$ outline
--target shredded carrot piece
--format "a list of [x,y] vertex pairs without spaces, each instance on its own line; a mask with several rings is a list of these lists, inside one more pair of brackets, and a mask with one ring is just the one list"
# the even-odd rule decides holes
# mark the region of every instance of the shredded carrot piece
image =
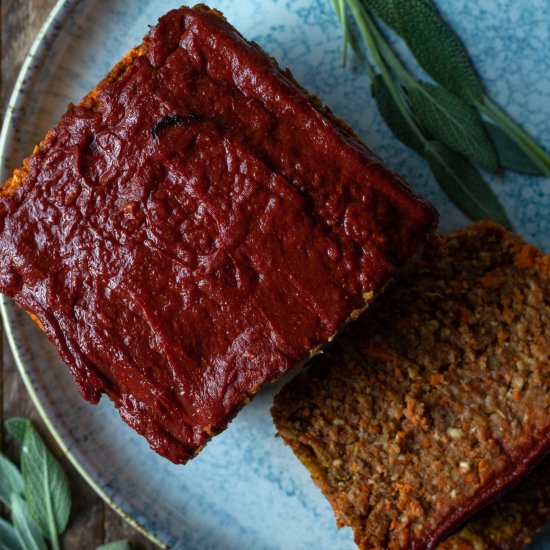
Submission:
[[391,362],[395,362],[397,358],[396,354],[390,350],[387,350],[381,347],[374,344],[370,344],[367,351],[369,356],[375,359]]
[[515,261],[517,268],[524,269],[531,268],[534,264],[537,251],[533,246],[527,244],[524,245],[516,256]]
[[495,287],[499,285],[499,279],[496,275],[495,271],[490,271],[482,276],[479,280],[480,284],[484,287],[487,288],[491,288]]

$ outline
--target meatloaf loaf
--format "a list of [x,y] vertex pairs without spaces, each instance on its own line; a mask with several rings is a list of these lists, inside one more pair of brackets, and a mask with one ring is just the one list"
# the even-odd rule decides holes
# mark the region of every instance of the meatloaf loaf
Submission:
[[352,525],[358,545],[365,549],[435,548],[442,537],[476,510],[518,481],[550,448],[550,258],[491,222],[479,222],[465,229],[436,239],[426,248],[420,263],[341,336],[315,364],[289,382],[275,399],[273,415],[279,433],[310,471],[314,480],[331,503],[339,526]]
[[248,42],[217,12],[201,6],[169,11],[147,35],[78,105],[72,106],[2,189],[0,200],[0,290],[35,316],[70,368],[80,393],[94,404],[104,392],[111,397],[124,420],[146,438],[154,450],[179,464],[194,456],[214,433],[219,432],[266,380],[277,378],[329,339],[374,296],[421,247],[437,223],[435,210],[413,194],[403,179],[385,169],[380,160],[255,44]]

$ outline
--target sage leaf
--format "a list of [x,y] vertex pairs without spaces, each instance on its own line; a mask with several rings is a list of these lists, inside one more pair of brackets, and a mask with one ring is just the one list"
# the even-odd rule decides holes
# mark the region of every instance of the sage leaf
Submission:
[[30,516],[26,508],[26,504],[20,496],[14,493],[12,496],[10,504],[12,519],[18,541],[25,550],[47,550],[47,546],[39,529]]
[[96,550],[130,550],[130,543],[126,540],[118,540],[120,541],[116,541],[103,545],[97,547]]
[[442,18],[432,0],[393,0],[392,4],[397,23],[393,28],[402,36],[419,63],[433,79],[452,92],[466,101],[473,104],[480,104],[483,98],[483,90],[472,63],[464,46],[458,37]]
[[499,223],[507,229],[513,231],[513,226],[505,211],[490,188],[477,171],[466,159],[443,144],[435,141],[429,141],[426,147],[426,157],[434,176],[443,190],[457,207],[472,220],[477,220],[489,218]]
[[28,426],[31,422],[27,418],[21,417],[13,417],[5,421],[5,426],[7,430],[19,443],[23,443],[24,436]]
[[498,159],[496,151],[479,115],[470,105],[463,100],[442,87],[434,84],[417,81],[409,90],[410,101],[414,112],[423,127],[438,140],[464,156],[474,164],[491,172],[496,172],[498,165]]
[[0,518],[0,550],[25,550],[19,541],[17,534],[13,526],[4,519]]
[[22,496],[24,488],[22,477],[18,469],[4,454],[0,453],[0,498],[8,507],[10,504],[12,492]]
[[412,129],[409,123],[401,113],[385,83],[383,79],[380,75],[376,75],[371,82],[371,93],[376,102],[379,111],[386,124],[392,132],[399,140],[422,156],[424,155],[424,144]]
[[363,6],[369,9],[390,27],[399,33],[399,20],[394,8],[394,0],[363,0]]
[[485,122],[485,127],[495,146],[497,151],[500,165],[505,169],[524,174],[539,176],[544,176],[545,174],[519,146],[516,142],[509,137],[501,128],[489,122]]
[[47,448],[39,434],[30,421],[27,420],[21,455],[21,469],[24,482],[24,492],[28,507],[29,513],[44,535],[52,541],[57,541],[57,537],[66,529],[70,513],[71,501],[67,478],[59,463]]

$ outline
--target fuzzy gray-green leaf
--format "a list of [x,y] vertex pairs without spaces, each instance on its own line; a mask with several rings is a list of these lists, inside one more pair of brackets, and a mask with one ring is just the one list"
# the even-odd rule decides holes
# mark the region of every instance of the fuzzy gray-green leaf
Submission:
[[23,479],[17,467],[4,455],[0,452],[0,499],[9,507],[12,493],[23,494]]
[[59,463],[47,448],[33,425],[29,422],[24,436],[21,457],[21,467],[25,488],[25,495],[28,505],[29,513],[44,535],[51,540],[63,532],[67,526],[71,505],[71,501],[67,478]]
[[13,526],[4,519],[0,518],[0,550],[25,550],[19,541],[15,530]]
[[469,105],[465,101],[438,85],[422,82],[418,82],[408,90],[413,111],[423,127],[438,140],[467,158],[474,164],[491,172],[495,172],[498,166],[498,157],[494,146],[486,131],[482,121],[477,112]]
[[483,97],[483,90],[467,51],[455,33],[446,23],[431,0],[393,0],[393,9],[398,22],[395,29],[404,39],[417,60],[430,76],[450,91],[467,101],[474,104],[481,102]]
[[13,417],[5,421],[5,426],[8,432],[20,442],[18,443],[22,443],[26,432],[27,428],[31,423],[27,418],[21,417]]
[[118,540],[120,541],[116,541],[103,545],[99,546],[94,550],[130,550],[130,543],[126,540]]
[[466,159],[439,142],[431,141],[426,148],[426,158],[436,179],[441,187],[455,205],[467,216],[472,220],[491,219],[499,223],[509,230],[513,230],[512,224],[501,204],[490,188],[477,171]]
[[26,504],[20,496],[14,493],[11,500],[10,504],[12,520],[18,540],[25,550],[47,550],[47,546],[39,529],[30,516],[27,510]]
[[370,10],[390,27],[399,33],[399,21],[396,15],[394,7],[394,0],[363,0],[363,5]]
[[486,121],[485,127],[496,148],[501,166],[505,169],[524,174],[539,176],[544,176],[545,174],[506,133],[497,126]]
[[424,153],[424,146],[422,142],[412,129],[407,121],[400,111],[394,100],[383,79],[380,75],[376,75],[371,84],[371,93],[377,104],[378,109],[382,117],[391,131],[399,140],[422,156]]

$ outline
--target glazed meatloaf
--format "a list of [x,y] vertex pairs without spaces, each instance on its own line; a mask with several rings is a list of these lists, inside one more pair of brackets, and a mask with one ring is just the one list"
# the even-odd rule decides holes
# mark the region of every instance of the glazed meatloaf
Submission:
[[502,497],[476,514],[465,526],[448,538],[438,546],[438,550],[519,550],[532,542],[534,536],[544,523],[550,520],[550,457],[546,457],[519,485]]
[[4,186],[0,200],[0,289],[37,318],[72,372],[81,395],[95,404],[104,392],[111,397],[124,420],[147,439],[154,450],[175,462],[184,462],[196,454],[213,434],[220,431],[265,381],[278,377],[329,339],[372,298],[421,247],[436,225],[436,211],[420,199],[353,135],[255,44],[246,41],[219,13],[199,6],[170,11],[80,104],[69,109],[24,164]]
[[278,431],[310,471],[314,480],[332,504],[339,526],[352,525],[358,545],[365,549],[434,549],[442,537],[476,510],[516,482],[550,449],[550,258],[491,222],[479,222],[465,229],[436,239],[426,248],[421,261],[330,347],[327,353],[287,385],[276,398],[273,413]]

